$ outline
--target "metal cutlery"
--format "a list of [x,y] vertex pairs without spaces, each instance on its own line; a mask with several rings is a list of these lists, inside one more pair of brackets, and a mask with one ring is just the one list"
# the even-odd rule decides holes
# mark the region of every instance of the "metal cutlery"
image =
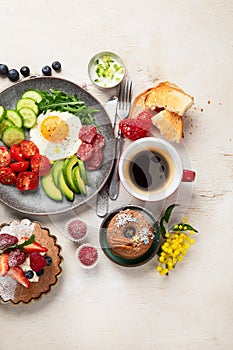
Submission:
[[[123,81],[120,86],[117,105],[116,112],[116,114],[121,120],[127,118],[130,112],[132,92],[132,81],[130,80],[126,80],[124,84]],[[109,197],[113,200],[117,199],[119,192],[119,183],[118,168],[118,164],[121,152],[121,142],[122,136],[121,131],[118,127],[118,133],[116,138],[115,149],[115,158],[113,167],[110,180],[109,191]]]
[[[96,214],[100,217],[104,217],[108,212],[108,179],[103,186],[99,191],[97,195],[96,202]],[[115,124],[116,118],[117,96],[112,96],[106,104],[105,109],[109,116],[112,123],[112,124],[113,129]]]

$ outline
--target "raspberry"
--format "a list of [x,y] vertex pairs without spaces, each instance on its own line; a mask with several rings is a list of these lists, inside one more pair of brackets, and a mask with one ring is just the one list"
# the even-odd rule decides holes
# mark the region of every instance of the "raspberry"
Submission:
[[11,246],[17,243],[18,242],[18,238],[14,236],[7,234],[3,234],[5,233],[1,234],[0,235],[0,249],[2,250]]
[[40,253],[36,252],[32,252],[30,255],[30,265],[31,269],[37,272],[43,269],[46,265],[46,260]]
[[8,259],[8,263],[9,267],[15,267],[21,265],[26,259],[26,254],[19,248],[18,248],[11,250],[9,253]]

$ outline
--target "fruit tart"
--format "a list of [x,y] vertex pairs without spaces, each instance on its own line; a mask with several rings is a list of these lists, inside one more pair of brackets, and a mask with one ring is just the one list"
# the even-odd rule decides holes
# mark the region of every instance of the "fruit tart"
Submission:
[[48,229],[41,227],[40,223],[31,221],[27,219],[19,221],[14,221],[9,224],[4,224],[0,226],[0,301],[4,303],[9,302],[16,304],[22,302],[27,303],[34,299],[38,299],[44,294],[50,291],[51,287],[56,284],[58,276],[62,273],[61,264],[63,259],[61,255],[61,247],[57,244],[56,237],[50,234]]

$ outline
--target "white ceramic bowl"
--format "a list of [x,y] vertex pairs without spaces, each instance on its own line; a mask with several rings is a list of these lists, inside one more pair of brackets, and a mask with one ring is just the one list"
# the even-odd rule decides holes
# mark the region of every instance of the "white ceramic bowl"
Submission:
[[125,71],[126,71],[124,63],[120,57],[116,54],[112,52],[108,51],[103,51],[94,55],[90,60],[88,66],[88,71],[89,77],[93,84],[102,89],[107,89],[116,87],[123,79],[125,75]]

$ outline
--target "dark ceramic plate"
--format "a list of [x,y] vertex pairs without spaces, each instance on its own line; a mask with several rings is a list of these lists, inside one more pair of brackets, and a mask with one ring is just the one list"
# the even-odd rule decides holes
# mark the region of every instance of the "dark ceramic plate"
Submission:
[[41,185],[34,191],[20,192],[14,187],[10,186],[0,185],[0,199],[3,203],[12,208],[24,213],[40,215],[53,214],[62,213],[77,207],[88,201],[92,197],[96,194],[103,185],[110,173],[112,166],[114,155],[114,137],[110,120],[106,112],[99,102],[94,97],[77,85],[69,81],[63,79],[50,77],[32,77],[34,78],[27,79],[11,86],[0,93],[0,105],[3,105],[6,109],[15,108],[16,102],[27,89],[41,89],[48,90],[52,88],[61,90],[72,95],[77,94],[80,100],[84,101],[87,106],[97,108],[99,112],[95,113],[95,122],[99,125],[100,131],[104,136],[106,141],[104,151],[103,161],[101,167],[95,171],[89,171],[88,174],[90,185],[87,189],[87,196],[75,195],[75,200],[71,202],[64,198],[62,202],[56,202],[48,198],[41,187]]
[[[158,224],[156,220],[152,214],[144,208],[137,206],[130,205],[128,206],[121,207],[115,210],[108,214],[108,215],[103,221],[100,227],[99,240],[103,251],[108,258],[115,263],[127,267],[133,267],[141,265],[147,262],[155,255],[159,248],[160,236]],[[108,225],[110,221],[116,214],[122,210],[127,210],[125,209],[130,209],[144,212],[143,213],[151,222],[155,229],[154,233],[155,233],[153,242],[149,250],[144,254],[140,257],[135,259],[125,259],[113,254],[108,244],[106,237],[106,233]]]

